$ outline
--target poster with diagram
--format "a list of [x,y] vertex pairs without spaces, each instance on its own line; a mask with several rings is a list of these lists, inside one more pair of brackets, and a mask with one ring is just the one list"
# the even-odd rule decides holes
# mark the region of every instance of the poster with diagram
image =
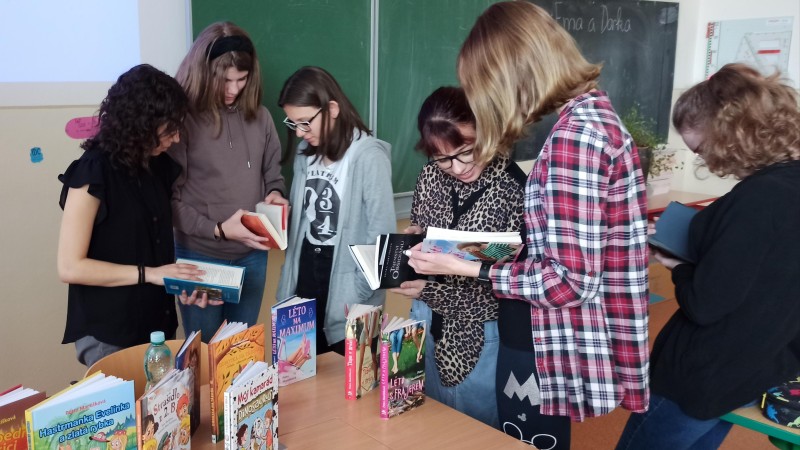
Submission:
[[741,62],[751,65],[765,75],[770,75],[778,69],[784,76],[788,76],[790,49],[793,25],[793,16],[784,17],[719,21],[708,23],[706,35],[707,39],[707,54],[705,68],[705,78],[709,77],[726,64],[734,62]]

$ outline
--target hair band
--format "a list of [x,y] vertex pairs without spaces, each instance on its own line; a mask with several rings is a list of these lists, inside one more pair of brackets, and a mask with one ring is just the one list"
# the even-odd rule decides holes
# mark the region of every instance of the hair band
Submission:
[[239,51],[253,54],[253,46],[249,39],[244,36],[237,35],[236,35],[222,37],[213,42],[208,51],[208,60],[211,61],[228,52]]

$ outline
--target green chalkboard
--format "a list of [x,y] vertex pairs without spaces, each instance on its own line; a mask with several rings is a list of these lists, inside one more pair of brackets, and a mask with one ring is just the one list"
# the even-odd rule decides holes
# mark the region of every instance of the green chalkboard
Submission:
[[[256,46],[261,66],[264,92],[263,102],[272,114],[284,145],[285,141],[285,130],[280,121],[286,116],[277,105],[277,98],[284,81],[296,70],[305,65],[314,65],[326,68],[336,79],[366,122],[369,111],[370,0],[331,1],[327,0],[282,1],[246,0],[227,1],[211,0],[192,0],[192,27],[194,36],[215,21],[232,21],[247,31]],[[284,168],[284,175],[289,175],[291,164]]]

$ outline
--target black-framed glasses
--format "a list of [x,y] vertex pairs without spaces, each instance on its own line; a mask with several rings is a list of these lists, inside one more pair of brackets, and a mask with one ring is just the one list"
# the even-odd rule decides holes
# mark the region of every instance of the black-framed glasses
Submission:
[[461,163],[466,165],[474,163],[474,147],[470,145],[467,149],[450,156],[447,156],[435,159],[430,159],[429,162],[437,164],[439,168],[445,170],[452,168],[453,160],[457,160]]
[[283,121],[283,122],[289,129],[294,130],[298,129],[304,132],[310,132],[311,128],[310,126],[314,119],[320,114],[323,109],[321,108],[307,121],[292,122],[287,116]]

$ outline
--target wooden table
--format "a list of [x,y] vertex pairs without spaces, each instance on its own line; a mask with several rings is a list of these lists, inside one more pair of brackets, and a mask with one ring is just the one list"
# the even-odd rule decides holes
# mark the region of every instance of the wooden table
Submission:
[[668,193],[660,195],[656,195],[648,197],[648,209],[647,207],[648,220],[651,221],[663,211],[671,201],[676,201],[688,206],[692,206],[701,209],[709,204],[718,198],[718,196],[680,191],[669,191]]
[[787,427],[770,421],[764,416],[758,405],[740,408],[721,417],[724,420],[764,434],[782,441],[788,442],[793,444],[800,445],[800,429]]
[[[317,357],[317,376],[279,389],[279,406],[278,410],[279,442],[290,450],[339,449],[357,450],[398,449],[418,450],[422,448],[439,449],[530,449],[533,448],[499,431],[429,398],[420,407],[388,420],[379,419],[379,393],[376,388],[358,400],[344,400],[344,357],[334,353],[327,353]],[[211,444],[211,436],[208,386],[204,385],[201,394],[201,426],[192,437],[192,449],[224,449],[224,443]]]

